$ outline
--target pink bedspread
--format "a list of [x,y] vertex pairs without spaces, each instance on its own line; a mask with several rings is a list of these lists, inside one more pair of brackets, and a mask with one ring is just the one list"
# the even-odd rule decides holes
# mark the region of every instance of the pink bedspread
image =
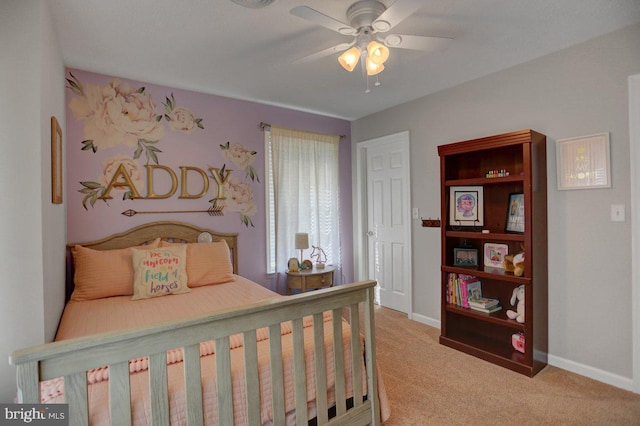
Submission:
[[[196,288],[187,294],[173,295],[145,300],[131,301],[129,296],[116,297],[80,302],[69,302],[65,309],[56,338],[61,340],[131,327],[184,318],[281,296],[259,285],[236,275],[234,282]],[[146,357],[130,361],[133,424],[145,425],[151,422],[149,403],[148,377]],[[177,425],[186,424],[182,362],[182,349],[168,351],[168,374],[171,423]],[[203,396],[205,424],[217,425],[217,394],[215,384],[215,355],[213,342],[203,342],[201,346]],[[95,425],[110,424],[108,405],[108,367],[92,370],[88,375],[90,409],[90,423]],[[242,342],[242,336],[231,336],[231,359],[235,424],[245,424],[245,389]],[[264,329],[258,331],[259,375],[261,390],[261,410],[262,424],[270,424],[272,416],[271,382],[269,364],[268,331]],[[281,326],[285,388],[285,410],[288,414],[287,423],[295,423],[295,401],[293,391],[293,349],[290,323],[286,323]],[[313,405],[315,398],[313,331],[311,319],[307,317],[304,321],[305,351],[307,374],[307,396],[310,408],[309,417],[315,416]],[[325,337],[328,392],[328,402],[330,406],[335,403],[334,384],[335,384],[331,316],[325,313]],[[63,378],[47,381],[42,384],[42,403],[64,403]],[[347,379],[351,376],[351,354],[349,325],[343,323],[345,374]],[[389,416],[389,408],[383,384],[378,374],[383,420]],[[347,380],[347,397],[352,396],[352,384]],[[366,379],[362,380],[366,392]]]

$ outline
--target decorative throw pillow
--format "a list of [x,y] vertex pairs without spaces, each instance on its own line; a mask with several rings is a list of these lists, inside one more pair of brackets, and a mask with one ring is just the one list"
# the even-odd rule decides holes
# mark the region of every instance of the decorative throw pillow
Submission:
[[149,250],[144,250],[132,249],[134,276],[134,291],[132,300],[144,299],[172,294],[178,294],[190,292],[187,286],[186,257],[187,257],[186,246],[182,245],[165,247]]
[[132,262],[132,249],[151,249],[159,247],[160,240],[159,238],[146,245],[112,250],[96,250],[77,245],[72,250],[74,269],[74,290],[71,297],[72,301],[83,301],[116,296],[133,295],[134,272]]
[[[188,286],[192,288],[214,284],[219,284],[234,281],[233,272],[233,266],[231,261],[229,248],[225,240],[208,243],[190,243],[186,244],[187,250],[187,266]],[[161,240],[160,246],[163,247],[181,245],[186,245],[179,243],[169,243]]]

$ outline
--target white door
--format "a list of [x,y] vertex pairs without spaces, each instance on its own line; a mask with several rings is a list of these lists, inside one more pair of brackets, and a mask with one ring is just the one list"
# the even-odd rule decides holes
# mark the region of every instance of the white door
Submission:
[[376,301],[383,306],[403,312],[409,313],[411,307],[410,238],[410,199],[409,146],[408,132],[373,140],[366,145],[366,208],[367,260],[369,278],[377,280],[378,284]]

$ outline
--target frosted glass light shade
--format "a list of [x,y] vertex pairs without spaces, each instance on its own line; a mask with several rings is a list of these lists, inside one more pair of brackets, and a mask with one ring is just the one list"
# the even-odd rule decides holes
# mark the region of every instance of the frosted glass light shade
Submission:
[[350,72],[354,70],[357,65],[360,58],[360,52],[358,48],[354,46],[341,54],[338,59],[341,66],[346,70]]
[[370,76],[378,74],[384,70],[384,66],[383,64],[379,64],[379,65],[374,63],[369,59],[368,58],[366,65],[366,67],[367,75],[371,75]]
[[388,59],[389,55],[389,49],[385,46],[380,43],[375,41],[371,41],[367,47],[368,59],[372,62],[377,65],[381,65]]
[[309,248],[309,244],[308,235],[307,233],[296,233],[295,236],[295,249],[301,250]]

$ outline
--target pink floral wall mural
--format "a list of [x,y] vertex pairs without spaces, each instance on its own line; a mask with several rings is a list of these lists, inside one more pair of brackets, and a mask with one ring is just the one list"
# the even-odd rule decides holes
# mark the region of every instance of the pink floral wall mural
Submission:
[[[171,168],[154,167],[151,163],[161,167],[162,141],[166,136],[165,121],[170,130],[190,135],[194,129],[204,130],[203,119],[198,117],[190,108],[178,104],[173,92],[162,102],[164,113],[157,113],[158,105],[154,98],[142,87],[135,87],[114,77],[104,86],[89,83],[85,85],[70,71],[66,87],[75,95],[68,104],[75,120],[83,121],[83,137],[81,150],[90,153],[122,145],[132,148],[131,155],[119,154],[104,159],[97,179],[80,181],[81,188],[77,191],[85,195],[81,203],[85,209],[93,208],[99,199],[106,204],[116,195],[121,196],[123,200],[167,198],[175,194],[178,188],[178,177]],[[207,201],[212,205],[207,210],[215,213],[236,212],[245,226],[254,226],[252,219],[257,211],[250,182],[260,182],[256,171],[252,164],[258,151],[251,150],[240,144],[227,142],[220,145],[224,158],[246,174],[242,177],[232,176],[232,169],[223,164],[220,168],[210,167],[207,175],[201,168],[190,167],[186,170],[199,172],[204,181],[204,189],[210,186],[209,179],[218,186],[217,195]],[[167,172],[172,184],[169,191],[160,196],[151,185],[157,170]],[[185,192],[183,186],[180,198],[201,198],[207,191],[196,194]],[[137,210],[129,209],[122,213],[130,217],[137,214]],[[180,170],[185,170],[185,166],[180,166]]]
[[284,280],[266,274],[266,243],[264,169],[264,136],[259,122],[323,133],[348,135],[340,146],[342,217],[345,231],[342,236],[344,269],[344,277],[335,277],[339,282],[353,280],[350,258],[352,247],[350,122],[344,120],[258,103],[191,91],[75,69],[66,69],[65,203],[67,211],[67,239],[71,243],[96,240],[147,222],[166,220],[186,222],[218,231],[239,233],[239,266],[241,275],[283,293]]

